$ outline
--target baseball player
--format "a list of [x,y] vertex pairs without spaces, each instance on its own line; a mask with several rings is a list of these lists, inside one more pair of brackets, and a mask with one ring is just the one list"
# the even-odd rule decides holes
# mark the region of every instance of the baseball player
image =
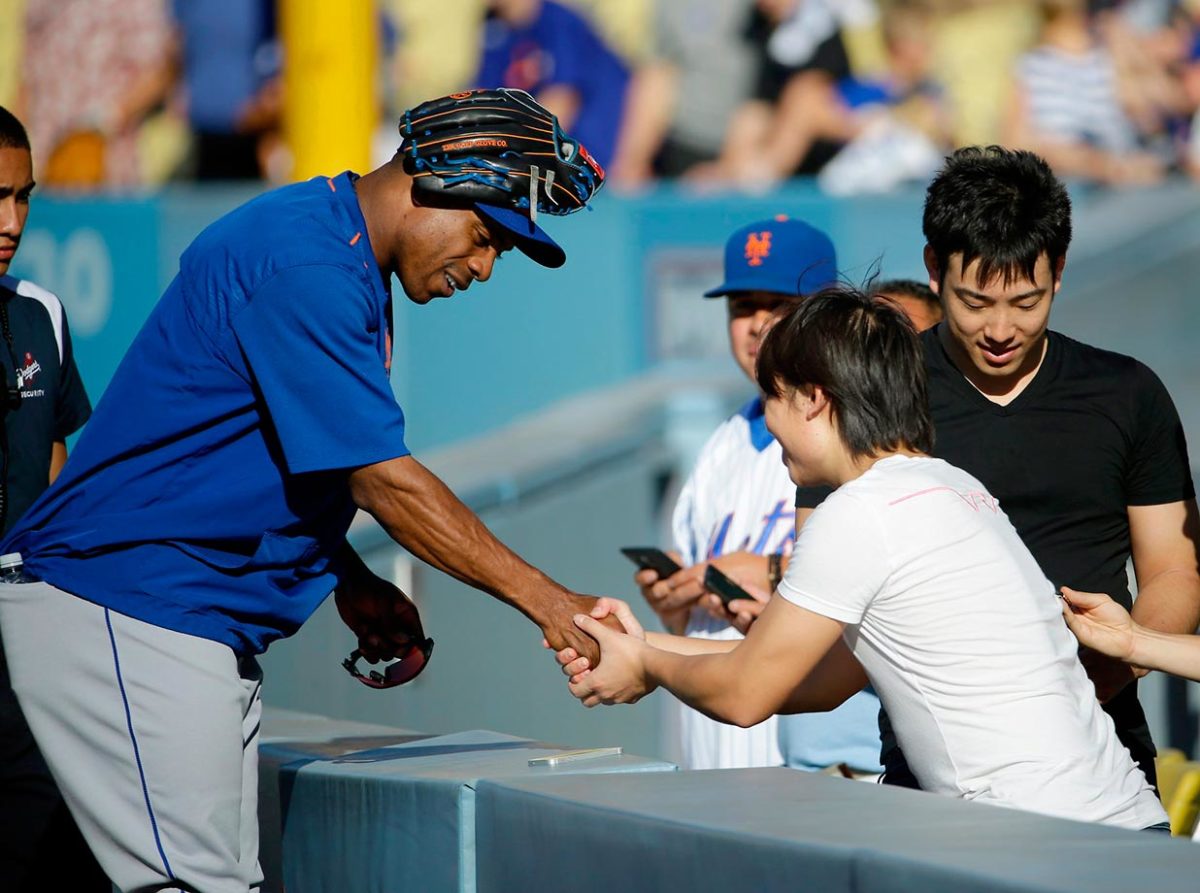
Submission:
[[394,586],[370,573],[345,540],[351,518],[363,508],[413,555],[520,610],[541,628],[548,641],[596,654],[594,641],[572,629],[571,615],[595,602],[560,586],[506,548],[405,446],[405,419],[389,384],[393,274],[410,300],[422,304],[489,279],[497,256],[514,247],[545,266],[561,266],[565,254],[536,221],[583,208],[603,182],[603,172],[546,111],[520,90],[459,93],[409,109],[401,122],[402,146],[395,158],[369,174],[322,177],[264,194],[207,227],[184,253],[176,276],[127,353],[56,486],[35,504],[4,544],[8,565],[21,555],[23,582],[0,585],[0,613],[14,690],[72,811],[103,869],[122,890],[246,891],[262,881],[257,862],[256,773],[261,676],[254,655],[297,629],[331,590],[366,660],[398,658],[385,672],[361,677],[375,687],[403,683],[424,669],[432,649],[414,605]]
[[[759,607],[737,599],[727,607],[706,593],[703,580],[708,563],[753,590],[773,591],[786,565],[795,536],[795,490],[782,463],[780,445],[766,428],[761,397],[756,396],[715,431],[703,448],[679,496],[672,518],[676,554],[684,568],[665,580],[652,570],[639,571],[634,580],[669,631],[707,639],[739,639],[737,615]],[[741,227],[725,242],[725,282],[705,293],[705,297],[727,299],[731,353],[746,376],[752,380],[759,346],[775,317],[806,295],[836,282],[836,249],[826,234],[803,222],[780,216]],[[732,768],[787,765],[815,770],[841,762],[863,771],[878,771],[877,697],[866,691],[833,714],[816,717],[801,734],[792,734],[792,723],[771,717],[748,730],[717,722],[683,704],[677,704],[682,764],[691,769]]]

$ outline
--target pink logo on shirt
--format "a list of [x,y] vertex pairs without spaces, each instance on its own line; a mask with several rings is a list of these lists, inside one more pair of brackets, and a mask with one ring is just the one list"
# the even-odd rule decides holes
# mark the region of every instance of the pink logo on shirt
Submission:
[[1000,511],[999,502],[990,494],[981,490],[977,490],[962,492],[947,486],[939,486],[915,492],[891,501],[890,506],[921,496],[943,491],[952,493],[960,499],[974,511],[978,512],[982,507],[997,515]]

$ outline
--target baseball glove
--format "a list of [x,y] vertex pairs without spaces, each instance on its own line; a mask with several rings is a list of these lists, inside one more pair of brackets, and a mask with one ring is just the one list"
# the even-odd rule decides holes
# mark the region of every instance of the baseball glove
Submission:
[[534,221],[538,212],[563,216],[583,208],[603,183],[604,171],[581,144],[562,132],[556,118],[522,90],[502,88],[457,93],[421,104],[405,112],[400,123],[404,169],[414,178],[415,188],[422,192],[523,210]]

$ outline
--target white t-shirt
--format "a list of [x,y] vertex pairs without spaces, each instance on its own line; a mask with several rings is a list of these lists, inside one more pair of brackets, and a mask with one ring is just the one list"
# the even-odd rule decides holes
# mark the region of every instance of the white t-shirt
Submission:
[[1054,590],[994,499],[974,477],[940,459],[892,456],[838,489],[809,517],[779,592],[793,603],[846,624],[844,639],[864,668],[888,712],[911,768],[925,790],[1063,817],[1139,829],[1167,819],[1157,797],[1116,736],[1111,719],[1103,712],[1076,654],[1077,643],[1065,625]]

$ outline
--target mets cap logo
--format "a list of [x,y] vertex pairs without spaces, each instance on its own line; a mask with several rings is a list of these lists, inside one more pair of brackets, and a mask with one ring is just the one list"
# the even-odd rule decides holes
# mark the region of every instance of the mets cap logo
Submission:
[[747,236],[744,248],[744,254],[749,266],[754,267],[761,266],[764,260],[770,255],[772,234],[770,230],[759,232],[750,232]]

